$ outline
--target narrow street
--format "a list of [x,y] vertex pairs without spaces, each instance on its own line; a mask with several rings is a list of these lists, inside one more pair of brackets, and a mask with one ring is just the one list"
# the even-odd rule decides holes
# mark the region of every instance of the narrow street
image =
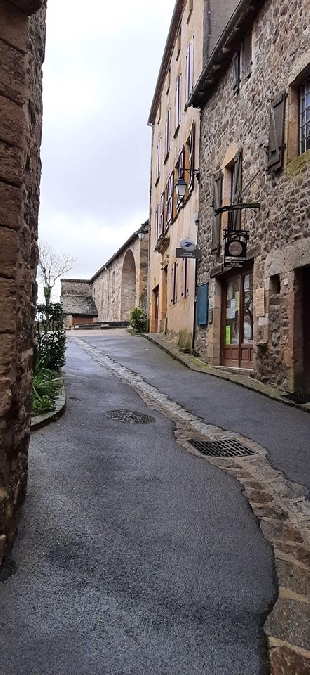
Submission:
[[271,543],[265,538],[240,484],[237,467],[226,462],[227,471],[188,447],[186,431],[189,424],[203,435],[206,425],[215,437],[223,432],[243,435],[258,451],[257,458],[241,458],[244,473],[250,465],[259,473],[266,467],[277,475],[281,472],[292,489],[310,487],[308,452],[310,431],[310,416],[227,382],[190,371],[141,337],[132,337],[124,331],[106,332],[101,335],[69,336],[66,369],[67,408],[63,418],[31,434],[28,495],[11,564],[12,574],[0,584],[1,622],[0,649],[0,674],[14,675],[268,675],[267,640],[263,629],[267,616],[278,597],[279,586]]

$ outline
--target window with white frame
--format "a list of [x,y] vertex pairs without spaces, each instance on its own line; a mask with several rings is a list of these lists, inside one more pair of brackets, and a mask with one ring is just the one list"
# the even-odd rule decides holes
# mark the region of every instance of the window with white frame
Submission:
[[162,147],[162,139],[160,136],[157,143],[156,158],[156,180],[158,180],[160,176],[161,167]]
[[171,124],[171,110],[170,107],[167,111],[166,119],[165,136],[165,157],[167,157],[169,153],[170,148],[170,144]]
[[176,130],[177,130],[180,124],[181,118],[181,73],[180,73],[177,78],[176,85],[176,91],[175,112],[175,124]]
[[310,149],[310,76],[299,86],[299,156],[305,152]]
[[187,102],[192,92],[194,83],[194,36],[193,36],[188,46],[186,57],[186,84],[185,82],[186,90],[186,95],[185,97]]

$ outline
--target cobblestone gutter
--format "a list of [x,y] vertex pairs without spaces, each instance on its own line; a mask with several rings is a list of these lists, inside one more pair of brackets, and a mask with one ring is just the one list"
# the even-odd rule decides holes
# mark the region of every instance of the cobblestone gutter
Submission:
[[[278,598],[267,619],[264,628],[268,643],[268,652],[270,675],[309,675],[310,669],[310,502],[306,500],[306,487],[287,481],[284,474],[272,468],[266,457],[266,450],[257,444],[241,436],[204,423],[154,387],[146,383],[143,378],[119,364],[79,338],[72,338],[98,362],[134,389],[147,405],[157,410],[174,421],[176,426],[175,435],[177,441],[190,452],[210,462],[231,475],[241,484],[245,495],[265,537],[273,546],[275,568],[278,580],[279,591]],[[252,456],[225,459],[203,456],[189,444],[189,439],[194,438],[200,440],[236,439],[255,452]]]

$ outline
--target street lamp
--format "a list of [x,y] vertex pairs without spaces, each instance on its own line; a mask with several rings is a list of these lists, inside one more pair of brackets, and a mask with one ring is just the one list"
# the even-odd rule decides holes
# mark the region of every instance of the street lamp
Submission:
[[137,235],[140,241],[142,241],[144,239],[144,235],[145,235],[147,231],[146,226],[146,224],[145,223],[140,226],[140,227],[137,231]]
[[[178,199],[183,200],[184,199],[187,187],[187,183],[184,179],[184,178],[179,177],[176,183],[175,187]],[[199,169],[194,170],[190,169],[187,169],[183,168],[182,171],[188,171],[186,172],[191,173],[197,178],[198,184],[200,179],[200,174]]]

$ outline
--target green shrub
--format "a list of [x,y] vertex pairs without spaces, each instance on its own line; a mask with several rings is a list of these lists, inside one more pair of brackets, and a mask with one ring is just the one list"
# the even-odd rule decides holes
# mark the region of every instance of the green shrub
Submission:
[[64,320],[62,307],[60,303],[50,303],[48,306],[44,305],[37,305],[37,311],[36,334],[35,362],[41,367],[51,370],[58,370],[65,365],[66,336],[64,326]]
[[135,307],[130,310],[130,325],[134,332],[138,333],[147,332],[148,323],[146,311],[141,307]]

